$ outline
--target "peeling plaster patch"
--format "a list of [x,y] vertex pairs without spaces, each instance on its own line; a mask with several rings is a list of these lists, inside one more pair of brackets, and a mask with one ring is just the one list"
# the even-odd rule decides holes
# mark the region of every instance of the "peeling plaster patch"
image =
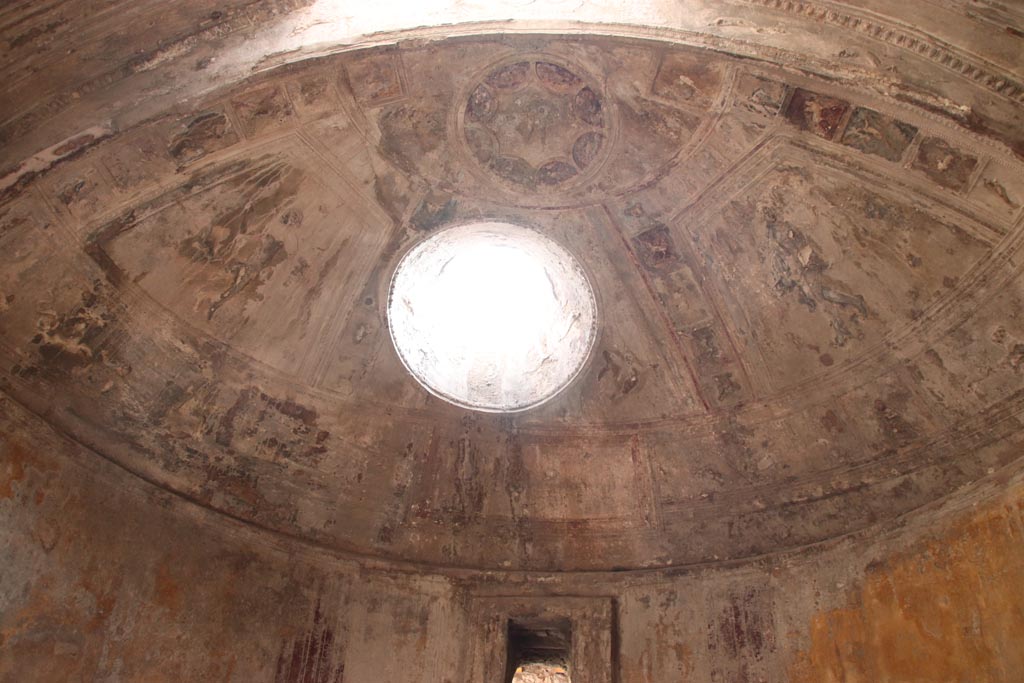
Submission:
[[74,157],[88,148],[113,135],[114,131],[112,124],[107,124],[91,127],[44,150],[18,163],[0,179],[0,197],[28,183],[36,176],[48,170],[58,163]]
[[673,102],[698,104],[706,106],[716,97],[723,81],[722,66],[711,63],[698,53],[684,52],[671,52],[663,58],[651,90],[657,96]]
[[735,106],[742,110],[764,117],[773,117],[778,114],[785,99],[787,89],[784,83],[774,81],[751,74],[744,73],[739,78],[735,88]]
[[346,67],[349,83],[358,102],[370,105],[376,105],[399,97],[404,93],[398,67],[397,55],[385,52],[366,56],[351,61]]
[[412,227],[422,231],[430,231],[453,220],[458,204],[457,200],[451,195],[443,192],[431,191],[423,199],[417,207],[411,219]]
[[182,165],[192,162],[214,151],[230,146],[238,141],[238,136],[232,129],[226,115],[221,111],[207,111],[191,117],[171,140],[168,150],[171,156]]
[[269,87],[256,90],[233,98],[231,104],[247,136],[255,136],[274,129],[285,124],[294,117],[293,108],[283,88],[279,87]]

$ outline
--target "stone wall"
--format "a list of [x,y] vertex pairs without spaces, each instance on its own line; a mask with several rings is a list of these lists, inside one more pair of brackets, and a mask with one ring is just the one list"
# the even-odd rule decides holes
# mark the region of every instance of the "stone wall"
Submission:
[[[139,480],[53,432],[5,398],[0,404],[0,535],[0,681],[268,681],[433,683],[465,681],[481,627],[470,622],[474,600],[499,596],[608,598],[612,605],[612,679],[620,683],[703,682],[934,683],[938,681],[1013,683],[1024,678],[1024,592],[1024,485],[999,480],[1000,472],[945,506],[918,512],[892,527],[732,568],[686,568],[672,572],[550,575],[428,571],[335,554],[230,520]],[[589,681],[583,670],[573,680]]]

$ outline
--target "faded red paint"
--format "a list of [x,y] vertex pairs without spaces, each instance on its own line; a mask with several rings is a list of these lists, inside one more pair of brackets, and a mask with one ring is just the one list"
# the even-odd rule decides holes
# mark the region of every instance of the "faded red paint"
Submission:
[[337,649],[334,630],[325,620],[319,600],[317,601],[310,629],[304,636],[290,643],[286,643],[280,653],[277,664],[274,683],[343,683],[344,663],[335,663]]
[[3,452],[4,458],[0,467],[0,498],[8,499],[12,498],[15,488],[15,483],[25,479],[25,465],[28,459],[27,453],[15,442],[7,440]]
[[91,134],[83,134],[70,139],[53,150],[54,155],[60,157],[80,150],[95,140],[95,136]]
[[[0,434],[0,499],[12,499],[19,488],[27,484],[26,480],[30,469],[43,473],[51,472],[55,469],[54,465],[35,456],[20,440],[9,434]],[[36,489],[35,499],[37,506],[46,494],[40,489]]]
[[174,615],[181,611],[181,587],[178,581],[172,574],[168,565],[169,559],[157,567],[156,575],[154,581],[154,602],[167,609]]

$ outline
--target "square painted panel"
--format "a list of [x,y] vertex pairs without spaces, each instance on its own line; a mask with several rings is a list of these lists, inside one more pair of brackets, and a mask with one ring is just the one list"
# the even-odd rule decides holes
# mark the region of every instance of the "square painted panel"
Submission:
[[966,154],[956,149],[940,138],[928,137],[921,142],[916,159],[913,164],[914,169],[922,171],[931,179],[944,187],[955,190],[961,190],[965,188],[978,162],[977,158]]
[[847,102],[841,100],[798,88],[794,92],[786,111],[786,118],[793,124],[802,130],[808,131],[827,140],[833,140],[850,106]]
[[904,153],[917,133],[917,128],[872,110],[858,107],[853,113],[842,137],[842,143],[866,153],[881,157],[894,162],[900,161]]

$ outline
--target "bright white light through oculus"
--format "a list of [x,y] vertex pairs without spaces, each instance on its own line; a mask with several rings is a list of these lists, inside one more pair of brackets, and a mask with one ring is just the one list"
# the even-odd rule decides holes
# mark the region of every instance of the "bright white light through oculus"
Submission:
[[387,309],[392,339],[405,366],[430,391],[458,405],[486,411],[516,411],[532,407],[553,396],[573,379],[585,362],[594,340],[596,311],[592,290],[578,262],[562,247],[533,230],[505,223],[487,222],[449,228],[422,241],[403,258],[393,278]]

